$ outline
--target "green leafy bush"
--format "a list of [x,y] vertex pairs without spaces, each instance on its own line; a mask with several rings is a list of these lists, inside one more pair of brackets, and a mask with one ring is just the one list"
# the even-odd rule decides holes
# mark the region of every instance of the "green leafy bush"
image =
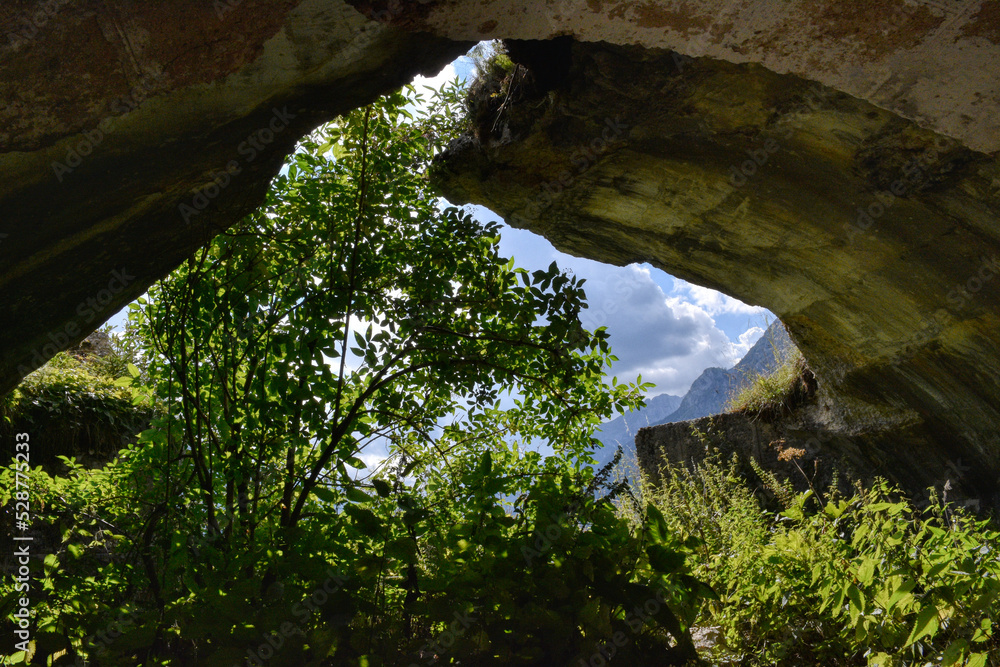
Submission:
[[17,388],[0,403],[4,418],[0,423],[0,436],[5,444],[0,450],[7,453],[15,431],[29,431],[33,439],[46,445],[32,449],[32,465],[41,464],[51,470],[59,469],[58,456],[78,457],[92,465],[103,464],[148,424],[151,414],[148,408],[134,405],[131,390],[115,383],[118,376],[109,374],[109,369],[101,359],[81,359],[61,351],[45,365],[27,376]]
[[[604,383],[604,370],[613,360],[606,330],[586,331],[578,317],[587,302],[580,281],[552,266],[529,272],[499,253],[499,226],[479,223],[458,208],[441,208],[420,173],[451,131],[448,121],[458,95],[446,93],[432,109],[411,113],[414,91],[389,95],[316,131],[304,141],[274,182],[264,207],[203,247],[131,308],[130,320],[141,337],[144,369],[127,364],[121,397],[156,409],[151,425],[106,468],[99,494],[67,496],[60,506],[97,517],[114,537],[107,559],[85,573],[74,565],[75,546],[61,546],[46,560],[45,595],[33,602],[40,625],[32,659],[39,663],[109,665],[230,665],[265,660],[267,665],[600,664],[613,654],[622,664],[683,663],[696,658],[688,630],[699,597],[710,592],[688,573],[687,557],[697,540],[675,540],[655,507],[633,526],[616,515],[608,498],[625,492],[591,470],[594,427],[613,412],[637,408],[645,384]],[[38,477],[50,490],[97,480],[81,473],[64,482]],[[96,639],[121,614],[113,642]],[[378,463],[369,455],[377,443],[387,449],[390,459]],[[528,450],[543,442],[553,450],[549,457]]]
[[846,499],[834,494],[820,502],[812,491],[791,497],[783,511],[774,516],[762,510],[754,494],[737,473],[735,460],[727,465],[715,458],[692,470],[678,467],[665,471],[663,487],[645,490],[664,512],[668,525],[680,535],[697,535],[702,545],[693,573],[707,581],[720,597],[705,606],[697,624],[721,627],[724,640],[715,646],[715,660],[747,665],[976,665],[999,664],[1000,644],[992,631],[1000,592],[1000,535],[986,520],[978,520],[931,497],[926,509],[917,509],[883,481]]
[[110,324],[100,330],[109,336],[110,351],[104,356],[95,356],[88,360],[97,374],[113,379],[141,376],[143,380],[147,380],[146,371],[148,364],[142,345],[140,333],[134,323],[126,322],[123,331],[115,331]]

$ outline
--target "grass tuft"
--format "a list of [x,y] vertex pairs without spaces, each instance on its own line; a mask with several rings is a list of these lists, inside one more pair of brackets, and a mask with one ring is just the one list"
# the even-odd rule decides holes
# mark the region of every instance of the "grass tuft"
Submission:
[[772,373],[758,375],[752,379],[730,399],[726,411],[739,413],[767,419],[777,418],[799,405],[815,392],[815,378],[807,366],[804,357],[796,349],[793,354]]

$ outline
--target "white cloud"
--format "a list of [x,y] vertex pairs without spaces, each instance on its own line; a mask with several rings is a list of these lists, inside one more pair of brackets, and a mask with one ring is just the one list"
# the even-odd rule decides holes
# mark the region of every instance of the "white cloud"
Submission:
[[734,343],[734,348],[738,356],[742,358],[749,350],[761,337],[765,333],[765,329],[759,326],[755,326],[750,328],[739,336],[739,343]]
[[577,274],[587,279],[586,287],[590,305],[581,318],[588,327],[607,326],[613,353],[620,359],[613,365],[612,373],[621,379],[631,381],[640,373],[644,381],[651,381],[657,385],[653,392],[683,395],[705,368],[713,366],[730,367],[746,352],[741,345],[734,344],[716,324],[710,313],[703,307],[679,297],[669,297],[653,279],[648,268],[632,265],[622,268],[592,263],[583,274],[579,267],[573,267]]
[[425,95],[429,92],[424,89],[424,86],[429,86],[435,89],[439,89],[445,84],[455,79],[457,74],[454,64],[447,64],[435,77],[427,77],[417,74],[412,83],[418,92]]
[[367,470],[372,471],[376,469],[384,463],[388,457],[387,455],[373,452],[369,453],[367,452],[363,452],[357,455],[357,458],[366,464]]
[[761,307],[746,304],[739,300],[711,289],[691,284],[683,280],[675,278],[672,293],[696,304],[712,315],[731,314],[746,314],[750,315],[767,314],[767,310]]
[[[542,237],[527,231],[503,227],[501,239],[501,250],[505,256],[513,256],[517,265],[530,270],[545,268],[554,260],[563,271],[571,271],[579,278],[584,279],[589,308],[581,313],[581,319],[588,328],[607,326],[613,353],[619,358],[611,370],[621,381],[634,381],[637,375],[656,384],[650,394],[669,393],[681,396],[707,367],[731,367],[742,357],[753,343],[760,327],[751,327],[731,340],[715,318],[734,319],[734,315],[750,314],[767,316],[768,311],[748,305],[722,294],[673,279],[674,288],[668,295],[660,285],[671,285],[664,274],[654,276],[650,266],[636,264],[618,267],[561,253]],[[494,214],[482,207],[474,206],[467,209],[480,220],[497,219]]]

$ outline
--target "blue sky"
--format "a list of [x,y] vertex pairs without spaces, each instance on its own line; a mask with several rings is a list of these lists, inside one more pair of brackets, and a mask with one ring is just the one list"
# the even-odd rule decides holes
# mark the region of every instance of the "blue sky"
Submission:
[[[713,290],[689,284],[649,265],[613,266],[561,253],[543,238],[530,232],[504,226],[500,246],[505,256],[514,258],[517,265],[530,270],[543,269],[555,261],[560,268],[586,280],[589,308],[581,317],[589,329],[607,325],[613,352],[620,359],[611,370],[622,381],[632,381],[641,373],[643,380],[657,383],[650,395],[666,393],[682,396],[704,369],[712,366],[729,367],[736,363],[763,332],[774,316],[763,308],[748,305]],[[474,70],[471,59],[463,57],[446,67],[434,78],[417,77],[414,84],[439,87],[447,80],[470,77]],[[490,210],[478,206],[468,208],[480,221],[499,220]],[[126,319],[126,310],[114,315],[109,322],[120,328]]]

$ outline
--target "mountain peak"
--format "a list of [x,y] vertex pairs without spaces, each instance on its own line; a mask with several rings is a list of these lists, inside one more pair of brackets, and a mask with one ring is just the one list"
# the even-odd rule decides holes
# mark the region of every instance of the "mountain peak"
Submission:
[[604,448],[594,454],[600,464],[606,463],[613,457],[616,446],[620,443],[628,452],[639,428],[672,422],[685,421],[722,413],[730,399],[746,384],[758,376],[769,374],[781,366],[796,348],[779,320],[775,320],[735,366],[730,369],[715,367],[706,368],[694,382],[683,398],[667,394],[662,394],[646,400],[646,407],[623,415],[600,426],[593,436],[604,444]]

